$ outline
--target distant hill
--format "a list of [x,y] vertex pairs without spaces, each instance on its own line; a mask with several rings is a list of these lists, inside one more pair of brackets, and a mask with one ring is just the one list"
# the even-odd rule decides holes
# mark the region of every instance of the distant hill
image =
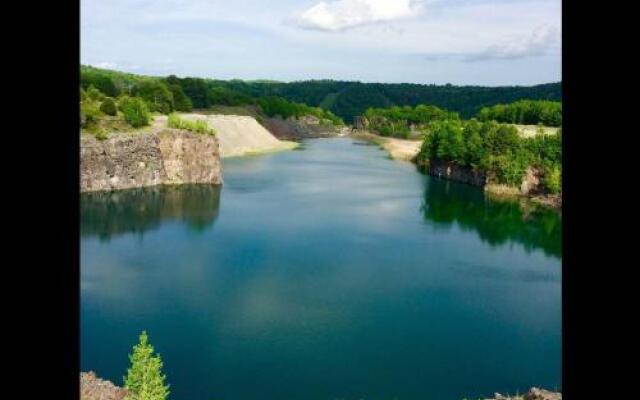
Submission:
[[393,106],[415,106],[419,104],[428,104],[459,113],[462,118],[473,117],[483,107],[525,99],[534,100],[551,100],[560,101],[562,96],[561,82],[543,84],[532,86],[509,86],[495,87],[442,85],[367,83],[348,81],[320,80],[285,82],[262,80],[253,81],[204,79],[200,78],[151,77],[100,69],[88,66],[81,66],[81,84],[85,88],[92,84],[109,96],[129,91],[144,81],[161,81],[167,84],[180,86],[195,108],[207,108],[213,105],[223,105],[236,106],[246,104],[256,104],[258,98],[276,96],[294,102],[325,109],[351,123],[355,115],[362,115],[369,107],[382,108]]
[[361,115],[370,107],[382,108],[393,106],[428,104],[459,113],[464,119],[473,116],[483,107],[503,103],[509,103],[523,99],[561,101],[562,94],[560,82],[528,86],[512,86],[494,87],[438,85],[369,83],[342,81],[324,81],[276,82],[215,81],[220,85],[230,89],[253,97],[270,96],[279,96],[291,101],[306,103],[311,106],[318,106],[329,110],[349,122],[357,115]]

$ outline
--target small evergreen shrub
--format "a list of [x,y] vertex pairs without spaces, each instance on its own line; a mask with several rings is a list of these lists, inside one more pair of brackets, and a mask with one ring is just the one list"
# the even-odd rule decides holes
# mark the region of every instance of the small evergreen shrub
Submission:
[[113,116],[117,115],[117,108],[115,103],[113,99],[111,98],[105,98],[100,107],[100,110],[107,115]]
[[163,363],[159,354],[154,354],[154,348],[148,341],[147,333],[144,330],[139,337],[139,343],[133,347],[133,351],[129,356],[131,367],[127,370],[127,375],[124,379],[124,386],[129,391],[125,400],[166,400],[169,394],[169,386],[164,384],[166,377],[162,371]]

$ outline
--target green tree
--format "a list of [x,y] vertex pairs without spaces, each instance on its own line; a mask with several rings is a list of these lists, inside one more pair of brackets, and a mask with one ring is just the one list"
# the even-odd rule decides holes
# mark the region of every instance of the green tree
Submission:
[[128,374],[124,379],[124,385],[128,392],[126,400],[166,400],[169,394],[169,386],[164,384],[166,377],[162,372],[163,364],[159,354],[154,354],[154,348],[148,341],[147,331],[143,331],[139,338],[139,343],[133,347],[133,351],[129,356],[131,366],[128,370]]
[[173,96],[175,111],[181,111],[188,112],[192,110],[192,104],[191,100],[187,97],[182,88],[179,84],[170,83],[168,86]]
[[103,100],[106,96],[101,92],[95,87],[95,86],[91,85],[87,88],[86,92],[86,96],[90,99],[95,101],[99,101]]
[[152,80],[146,80],[139,83],[134,87],[133,92],[134,95],[140,97],[146,101],[151,111],[156,111],[164,114],[168,114],[174,110],[174,101],[172,93],[168,87],[163,82]]
[[113,99],[111,98],[105,98],[101,105],[100,106],[100,110],[104,113],[108,115],[113,116],[117,115],[117,110],[116,105]]
[[123,112],[125,120],[133,127],[141,127],[149,124],[150,120],[150,116],[148,108],[146,104],[142,99],[135,97],[131,98],[131,97],[126,96],[121,98],[119,105],[120,110]]

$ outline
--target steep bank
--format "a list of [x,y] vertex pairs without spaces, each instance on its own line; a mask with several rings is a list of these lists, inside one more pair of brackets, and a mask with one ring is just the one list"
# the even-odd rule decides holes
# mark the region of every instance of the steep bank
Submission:
[[535,168],[529,167],[519,187],[494,183],[495,178],[481,171],[465,166],[461,166],[452,162],[445,162],[437,160],[432,160],[426,164],[418,160],[417,163],[419,168],[430,175],[436,177],[452,180],[463,183],[481,187],[489,197],[496,199],[509,199],[525,197],[534,202],[545,206],[557,209],[561,209],[562,205],[562,199],[560,195],[552,195],[544,194],[541,184],[540,173]]
[[285,119],[277,116],[263,119],[262,123],[273,135],[279,139],[290,140],[297,140],[311,138],[316,138],[331,137],[344,134],[350,129],[347,127],[337,127],[330,123],[321,121],[319,118],[308,115],[297,119],[292,117]]
[[200,183],[219,184],[223,182],[220,161],[219,140],[212,136],[194,134],[187,131],[174,129],[163,129],[156,132],[147,134],[117,135],[103,141],[87,135],[81,137],[80,186],[81,192],[124,189],[167,184]]
[[[204,114],[189,113],[187,114],[180,114],[180,117],[189,120],[205,120],[209,126],[215,129],[217,138],[220,145],[220,157],[231,157],[257,153],[262,153],[290,149],[297,146],[295,142],[282,141],[277,138],[251,116]],[[155,119],[157,124],[166,124],[167,116],[160,116]]]

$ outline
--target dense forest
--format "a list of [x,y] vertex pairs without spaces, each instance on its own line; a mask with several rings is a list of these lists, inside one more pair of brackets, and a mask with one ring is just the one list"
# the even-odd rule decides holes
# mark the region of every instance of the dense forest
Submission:
[[405,106],[401,107],[395,106],[387,108],[371,108],[367,109],[364,115],[367,120],[369,129],[381,135],[403,138],[409,138],[412,133],[416,130],[421,135],[428,131],[433,122],[451,119],[460,120],[458,113],[448,111],[432,105],[419,105],[415,107]]
[[562,146],[561,128],[557,134],[549,135],[538,135],[527,138],[521,137],[514,126],[495,122],[481,122],[475,119],[466,121],[454,120],[435,121],[432,125],[430,134],[426,135],[418,159],[425,165],[431,160],[447,161],[482,171],[494,177],[496,182],[516,186],[520,184],[528,166],[533,166],[541,171],[543,186],[547,193],[555,194],[561,192]]
[[[341,118],[329,111],[320,107],[313,107],[276,96],[253,97],[222,86],[213,81],[196,78],[179,78],[173,75],[165,78],[143,76],[82,66],[80,79],[81,121],[82,127],[102,137],[98,125],[108,116],[116,117],[119,111],[125,121],[132,127],[141,127],[149,124],[151,111],[169,115],[176,111],[188,112],[194,109],[205,109],[216,105],[231,106],[255,106],[261,115],[270,117],[279,116],[283,118],[311,115],[336,125],[344,124]],[[203,129],[193,126],[193,130],[199,132]],[[175,115],[172,120],[178,124]]]
[[548,126],[562,126],[562,103],[558,101],[532,100],[521,100],[508,104],[500,104],[489,107],[482,108],[478,114],[478,119],[482,121],[489,121],[493,120],[499,122],[521,124],[540,124]]
[[152,103],[152,108],[165,110],[172,101],[175,109],[180,111],[189,109],[189,102],[192,108],[206,108],[218,104],[234,106],[255,103],[257,98],[275,97],[329,111],[347,122],[352,122],[354,116],[363,115],[368,108],[386,108],[394,106],[416,106],[422,104],[429,104],[458,113],[463,119],[475,116],[482,108],[524,99],[560,101],[561,97],[561,82],[526,87],[520,86],[491,87],[440,85],[368,83],[326,80],[301,81],[297,82],[251,81],[232,80],[228,81],[187,77],[151,77],[81,66],[81,85],[86,90],[91,84],[106,95],[113,97],[121,93],[132,95],[138,93]]

